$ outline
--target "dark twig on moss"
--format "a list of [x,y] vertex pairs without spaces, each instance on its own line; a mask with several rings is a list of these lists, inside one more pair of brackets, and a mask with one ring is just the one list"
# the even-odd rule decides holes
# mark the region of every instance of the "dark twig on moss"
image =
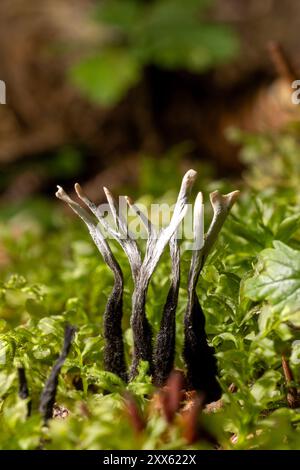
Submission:
[[[83,221],[86,225],[93,240],[104,260],[113,273],[114,277],[114,285],[108,300],[104,314],[104,336],[105,340],[104,355],[104,366],[107,371],[117,374],[122,380],[127,381],[127,373],[125,359],[124,347],[121,322],[123,314],[123,276],[121,268],[99,228],[97,227],[87,211],[74,201],[62,190],[59,186],[56,196],[68,204],[71,208]],[[80,186],[77,184],[75,188],[79,196],[88,206],[93,213],[98,213],[95,205],[88,200],[81,190]]]
[[200,273],[207,257],[225,221],[228,214],[238,195],[238,191],[229,194],[224,196],[217,191],[211,193],[210,198],[214,213],[206,238],[204,238],[204,225],[203,218],[204,208],[202,200],[202,194],[199,193],[196,200],[194,210],[194,228],[195,248],[193,252],[189,276],[188,289],[188,302],[184,320],[185,338],[183,353],[187,368],[187,379],[189,388],[203,392],[205,403],[218,400],[221,395],[221,390],[216,378],[217,374],[217,365],[213,349],[208,345],[205,327],[205,318],[196,292],[196,288]]
[[53,407],[55,402],[56,394],[58,383],[58,378],[62,367],[65,361],[70,350],[76,329],[74,326],[67,325],[65,329],[64,337],[64,341],[61,353],[58,358],[52,369],[50,374],[47,380],[41,395],[39,409],[45,423],[52,418],[53,414]]
[[21,399],[28,400],[27,405],[27,416],[28,418],[31,414],[32,403],[30,399],[29,398],[29,392],[25,369],[24,367],[19,367],[18,370],[18,380],[19,382],[18,395]]
[[178,301],[180,278],[180,251],[177,238],[177,233],[175,233],[170,240],[170,252],[172,263],[172,279],[171,284],[164,307],[159,331],[157,336],[153,360],[154,364],[153,379],[155,386],[163,386],[167,380],[173,369],[174,364],[175,352],[176,322],[176,312]]
[[[137,373],[139,364],[141,360],[148,361],[150,368],[150,373],[153,374],[153,362],[152,331],[151,326],[146,316],[146,299],[149,283],[152,275],[163,252],[170,239],[178,228],[187,211],[187,204],[188,196],[197,174],[194,170],[190,170],[184,175],[172,218],[169,225],[158,233],[152,226],[145,221],[145,217],[136,212],[140,217],[142,222],[147,224],[148,232],[148,239],[146,249],[146,253],[140,269],[138,277],[136,281],[132,299],[132,309],[131,324],[133,335],[134,345],[133,358],[129,377],[134,378]],[[129,204],[131,200],[127,199]]]

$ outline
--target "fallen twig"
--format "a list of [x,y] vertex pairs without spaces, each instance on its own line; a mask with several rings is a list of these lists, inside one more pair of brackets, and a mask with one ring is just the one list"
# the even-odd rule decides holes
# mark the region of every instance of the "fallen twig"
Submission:
[[76,329],[74,326],[67,325],[65,329],[64,340],[63,347],[60,355],[53,367],[44,387],[41,395],[40,402],[39,410],[43,418],[45,424],[52,418],[53,414],[53,409],[55,401],[58,382],[58,376],[70,350]]
[[29,398],[29,392],[26,375],[24,367],[19,367],[18,370],[18,375],[19,385],[18,394],[21,399],[28,400],[27,405],[27,416],[28,418],[31,414],[32,403],[30,399]]

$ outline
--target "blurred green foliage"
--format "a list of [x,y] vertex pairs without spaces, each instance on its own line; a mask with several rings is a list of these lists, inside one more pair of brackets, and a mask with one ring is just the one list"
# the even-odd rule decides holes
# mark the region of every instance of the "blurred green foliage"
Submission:
[[[147,364],[142,364],[137,380],[127,386],[114,375],[103,371],[103,350],[102,319],[106,301],[112,286],[112,278],[80,222],[66,215],[62,208],[49,206],[43,210],[37,206],[20,210],[15,214],[6,214],[0,227],[0,316],[0,449],[35,449],[41,444],[47,449],[157,449],[212,448],[211,444],[201,440],[189,447],[184,439],[179,416],[171,426],[151,404],[152,380],[147,374]],[[202,423],[216,438],[222,449],[300,449],[300,408],[289,409],[286,400],[287,387],[281,366],[281,354],[286,355],[294,375],[295,386],[300,386],[299,362],[300,358],[300,308],[299,265],[300,261],[299,188],[294,182],[295,174],[294,167],[285,168],[284,186],[278,177],[257,180],[258,166],[273,162],[273,156],[268,147],[263,151],[259,142],[271,136],[247,136],[249,142],[242,152],[253,152],[247,173],[247,183],[241,182],[241,197],[225,225],[199,280],[198,293],[206,317],[208,337],[216,350],[223,393],[224,406],[213,414],[202,416]],[[65,420],[53,419],[47,429],[43,428],[37,409],[40,392],[61,347],[65,322],[77,325],[78,329],[74,343],[59,380],[57,403],[68,408],[70,415]],[[159,195],[158,180],[161,190],[169,190],[179,174],[171,158],[161,161],[144,160],[142,178],[149,193],[142,198],[153,202],[153,195]],[[160,263],[151,283],[147,300],[147,314],[153,326],[157,330],[170,280],[170,261],[167,252]],[[191,253],[182,242],[182,274],[177,316],[176,367],[184,367],[181,356],[183,337],[183,316],[186,304],[186,286]],[[129,323],[132,288],[127,260],[118,246],[112,246],[124,272],[126,285],[124,304],[124,336],[127,358],[131,355],[132,341]],[[123,393],[130,389],[147,419],[146,429],[137,436],[125,410]],[[21,364],[26,368],[33,405],[33,415],[26,420],[26,404],[17,397],[16,367]],[[209,181],[207,176],[197,184],[196,190],[204,189],[206,208],[208,191],[218,188],[225,192],[236,188],[234,181]],[[274,163],[281,165],[280,159],[293,159],[297,143],[291,136],[285,153],[274,153]],[[281,148],[288,137],[284,134],[272,137],[273,148]],[[82,390],[74,386],[74,377],[82,379]],[[228,386],[233,382],[238,390],[230,394]],[[171,190],[165,197],[168,201],[175,198]],[[256,156],[254,148],[260,149]]]
[[69,178],[73,178],[80,174],[83,169],[84,157],[83,153],[76,147],[71,145],[66,145],[61,147],[57,151],[40,156],[34,157],[29,161],[25,159],[23,160],[11,163],[5,170],[0,172],[0,190],[4,190],[18,184],[18,177],[27,174],[38,176],[42,181],[55,180],[63,181]]
[[97,52],[82,60],[71,69],[70,75],[74,84],[93,100],[104,105],[114,105],[124,96],[128,89],[138,83],[146,66],[153,65],[167,69],[184,69],[195,72],[202,71],[212,66],[231,59],[238,50],[238,42],[232,30],[225,25],[214,24],[205,18],[205,13],[208,7],[212,4],[212,0],[155,0],[151,1],[131,0],[100,0],[95,13],[95,19],[103,32],[105,39]]
[[271,132],[267,132],[260,134],[253,134],[244,132],[237,129],[229,129],[227,133],[229,139],[236,143],[241,144],[241,159],[247,167],[244,177],[247,183],[257,191],[268,188],[269,194],[274,191],[280,189],[279,197],[280,196],[292,204],[295,200],[299,202],[299,194],[298,190],[300,181],[300,162],[299,158],[300,146],[300,131],[299,124],[294,123],[279,134]]

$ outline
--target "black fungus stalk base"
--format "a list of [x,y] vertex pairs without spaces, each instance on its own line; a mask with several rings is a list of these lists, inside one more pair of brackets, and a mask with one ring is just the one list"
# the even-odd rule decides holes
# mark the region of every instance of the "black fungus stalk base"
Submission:
[[164,385],[173,369],[174,364],[175,350],[176,322],[175,323],[176,307],[174,304],[174,293],[172,287],[169,292],[166,304],[164,309],[163,316],[158,335],[154,355],[154,368],[153,383],[159,387]]
[[128,378],[126,367],[122,330],[123,300],[123,285],[122,276],[117,276],[114,287],[107,303],[104,318],[104,336],[105,340],[104,353],[104,364],[105,370],[113,373],[119,376],[123,381],[127,382]]
[[194,389],[203,393],[204,397],[205,403],[216,401],[221,398],[221,388],[216,378],[218,374],[217,363],[214,353],[214,349],[208,345],[205,329],[205,317],[196,294],[194,294],[190,300],[187,309],[184,322],[185,338],[183,354],[186,363],[187,371],[187,381],[189,389]]
[[178,300],[180,277],[180,253],[177,241],[175,238],[170,241],[170,250],[172,261],[172,282],[168,293],[166,302],[164,306],[160,328],[157,337],[153,361],[154,365],[153,380],[154,384],[159,387],[164,385],[169,377],[174,367],[176,331],[176,313]]
[[137,288],[133,296],[133,311],[131,321],[131,326],[133,334],[134,348],[130,374],[130,380],[134,379],[138,373],[138,368],[141,361],[147,361],[149,365],[149,373],[153,374],[153,362],[152,357],[153,353],[152,336],[152,328],[147,318],[145,309],[147,288]]

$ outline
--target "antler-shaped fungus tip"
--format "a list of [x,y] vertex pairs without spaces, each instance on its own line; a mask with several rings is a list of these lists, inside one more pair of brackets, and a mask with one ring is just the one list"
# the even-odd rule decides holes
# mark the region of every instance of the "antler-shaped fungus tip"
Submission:
[[122,229],[124,228],[122,222],[122,221],[118,215],[118,211],[115,199],[113,195],[110,190],[106,187],[104,185],[103,190],[104,192],[108,202],[114,221],[116,225],[119,225],[119,229],[123,230]]
[[182,188],[187,188],[185,189],[191,188],[196,179],[197,175],[197,173],[195,170],[191,169],[185,173],[185,174],[182,180]]
[[99,219],[97,211],[97,207],[88,197],[82,188],[79,183],[75,183],[74,188],[76,193],[80,200],[82,200],[84,203],[95,216]]
[[79,183],[75,183],[74,187],[76,192],[76,193],[80,199],[84,198],[85,196],[85,194],[82,188]]
[[237,199],[241,191],[237,190],[236,190],[227,194],[223,195],[217,190],[211,193],[210,194],[210,200],[213,207],[219,205],[229,210],[233,205]]
[[112,202],[114,202],[114,198],[111,192],[108,188],[104,186],[103,189],[104,192],[107,199],[109,203]]
[[57,185],[57,190],[55,194],[56,197],[61,200],[68,203],[71,201],[70,197],[68,195],[61,186]]
[[234,190],[236,191],[231,192],[226,195],[228,199],[229,203],[229,208],[231,208],[238,198],[240,194],[240,191],[238,190]]
[[56,197],[60,199],[62,197],[63,189],[61,186],[57,185],[57,190],[55,194]]
[[125,195],[127,196],[124,196],[126,201],[129,206],[132,206],[134,203],[133,199],[129,196]]

